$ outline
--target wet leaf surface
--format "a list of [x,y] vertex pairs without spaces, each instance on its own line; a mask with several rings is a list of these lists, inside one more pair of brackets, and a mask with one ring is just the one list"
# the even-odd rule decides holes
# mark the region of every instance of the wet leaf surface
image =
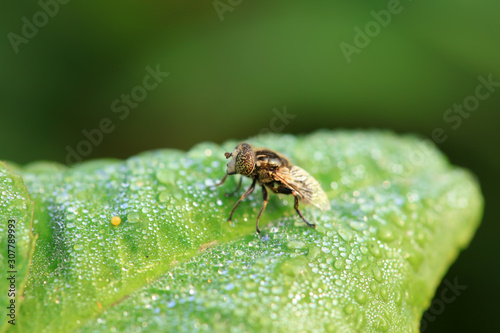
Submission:
[[[469,172],[452,166],[433,145],[413,137],[401,137],[385,132],[337,132],[322,131],[302,137],[279,135],[264,136],[247,140],[252,144],[277,150],[315,177],[326,191],[332,208],[326,213],[308,205],[302,208],[305,217],[319,226],[315,229],[308,228],[295,214],[292,197],[273,195],[261,221],[261,236],[255,235],[255,219],[262,204],[260,190],[255,191],[237,210],[232,224],[225,222],[237,198],[223,195],[236,187],[237,177],[232,177],[223,187],[211,188],[225,173],[224,148],[210,143],[199,144],[186,153],[172,150],[147,152],[124,161],[104,160],[88,162],[69,168],[49,163],[37,163],[20,169],[31,196],[35,200],[34,229],[39,236],[16,330],[29,332],[114,331],[298,332],[417,331],[421,316],[428,305],[440,280],[461,249],[467,245],[480,221],[483,203],[479,187]],[[110,224],[115,215],[122,219],[118,226]],[[231,150],[237,141],[223,144]]]
[[33,213],[33,202],[30,198],[21,177],[13,173],[4,162],[0,162],[0,255],[0,261],[2,264],[2,268],[0,272],[0,288],[2,295],[0,304],[4,313],[3,320],[0,326],[2,331],[6,330],[9,326],[19,324],[18,316],[21,298],[25,286],[34,249],[36,238],[33,234],[31,228]]

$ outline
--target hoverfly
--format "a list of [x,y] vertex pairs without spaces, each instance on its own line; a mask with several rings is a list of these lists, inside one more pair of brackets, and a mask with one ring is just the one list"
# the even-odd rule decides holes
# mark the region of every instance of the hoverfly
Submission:
[[[232,158],[227,165],[226,175],[222,179],[216,186],[222,185],[229,175],[239,174],[250,178],[253,180],[251,185],[235,204],[227,221],[231,222],[233,214],[236,209],[242,200],[252,193],[257,183],[261,186],[263,197],[263,205],[257,217],[256,226],[257,233],[260,233],[259,224],[259,220],[268,203],[269,196],[266,187],[273,192],[279,194],[293,194],[295,201],[294,208],[302,220],[310,227],[316,228],[316,225],[307,221],[299,209],[299,200],[309,203],[323,210],[329,209],[330,205],[327,197],[320,185],[311,175],[301,168],[291,164],[287,158],[270,149],[261,148],[255,149],[247,143],[241,143],[235,147],[232,153],[226,152],[225,155],[226,159]],[[241,187],[241,178],[239,184],[235,192]]]

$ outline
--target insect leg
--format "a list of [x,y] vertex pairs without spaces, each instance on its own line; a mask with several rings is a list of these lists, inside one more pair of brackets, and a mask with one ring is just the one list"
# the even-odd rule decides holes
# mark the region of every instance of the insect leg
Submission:
[[310,227],[316,228],[316,225],[312,223],[309,223],[304,217],[300,211],[298,207],[299,205],[299,199],[296,195],[295,197],[295,203],[294,207],[298,214],[306,224]]
[[226,198],[227,197],[235,195],[240,189],[242,184],[242,180],[243,178],[244,177],[240,176],[239,182],[236,189],[232,192],[228,193],[225,193]]
[[220,186],[225,182],[228,176],[227,172],[225,175],[221,180],[221,181],[216,184],[215,183],[215,187]]
[[259,224],[259,220],[261,216],[267,205],[269,197],[268,193],[264,185],[262,185],[263,201],[263,206],[257,217],[256,226],[256,232],[260,234]]
[[254,190],[256,182],[256,179],[254,179],[251,185],[247,190],[236,203],[231,212],[229,217],[228,222],[231,222],[233,214],[235,210],[243,199],[245,198]]

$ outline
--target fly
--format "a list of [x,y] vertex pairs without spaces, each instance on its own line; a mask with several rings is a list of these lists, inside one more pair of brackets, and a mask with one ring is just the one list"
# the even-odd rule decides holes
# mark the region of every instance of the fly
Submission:
[[[229,175],[239,174],[248,177],[252,179],[252,183],[246,191],[235,204],[227,221],[231,222],[234,212],[242,200],[252,193],[257,184],[261,186],[263,197],[263,205],[257,217],[256,226],[256,231],[260,234],[259,224],[259,220],[268,203],[269,198],[268,191],[269,190],[277,194],[293,195],[295,202],[294,207],[297,213],[304,222],[310,227],[315,228],[316,225],[307,221],[299,209],[299,200],[313,205],[322,210],[326,210],[330,208],[328,198],[318,182],[308,173],[300,167],[292,165],[287,158],[272,150],[264,148],[255,149],[247,143],[240,143],[231,153],[227,152],[225,154],[226,159],[231,159],[227,165],[226,175],[222,179],[216,186],[222,185]],[[241,179],[238,187],[241,185]]]

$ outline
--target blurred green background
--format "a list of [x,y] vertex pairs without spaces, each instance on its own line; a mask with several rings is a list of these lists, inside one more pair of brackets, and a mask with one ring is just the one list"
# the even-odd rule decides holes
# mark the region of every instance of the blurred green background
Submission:
[[[2,4],[1,16],[3,41],[0,45],[0,159],[25,164],[38,159],[72,163],[76,158],[68,158],[68,149],[73,150],[84,160],[105,157],[125,158],[146,150],[168,147],[186,149],[201,141],[221,142],[230,138],[243,139],[267,130],[286,133],[306,133],[321,128],[385,128],[400,133],[415,133],[431,139],[434,129],[441,129],[447,139],[437,144],[453,163],[471,169],[478,177],[486,199],[485,218],[470,247],[462,253],[445,278],[452,283],[456,279],[468,288],[437,315],[429,313],[425,332],[467,332],[496,322],[499,311],[500,288],[497,281],[500,274],[498,237],[500,226],[490,204],[499,201],[500,83],[500,2],[491,0],[395,1],[333,1],[314,4],[301,1],[186,1],[171,3],[163,1],[131,2],[111,0],[106,2],[41,0]],[[170,74],[156,81],[146,76],[157,68]],[[480,77],[494,81],[490,89],[478,87],[481,83]],[[446,111],[465,102],[471,111]],[[95,144],[85,142],[85,131],[92,133]],[[98,126],[104,126],[108,133],[96,134]],[[475,99],[476,89],[480,89],[483,100]],[[278,119],[285,107],[289,118]],[[123,99],[130,95],[129,104]]]

